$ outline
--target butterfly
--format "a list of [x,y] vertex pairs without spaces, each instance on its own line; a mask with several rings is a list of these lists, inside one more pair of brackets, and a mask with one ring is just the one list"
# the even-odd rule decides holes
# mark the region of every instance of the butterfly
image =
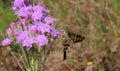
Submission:
[[67,39],[63,41],[63,45],[65,48],[63,50],[63,54],[64,52],[63,56],[63,60],[66,60],[66,50],[70,47],[72,43],[75,44],[73,43],[78,43],[84,40],[85,38],[85,37],[79,34],[78,34],[71,32],[67,32],[68,39]]

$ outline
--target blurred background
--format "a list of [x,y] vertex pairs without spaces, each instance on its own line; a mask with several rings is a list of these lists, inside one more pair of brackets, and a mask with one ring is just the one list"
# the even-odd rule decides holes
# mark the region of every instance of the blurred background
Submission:
[[[39,0],[42,1],[46,8],[48,8],[50,11],[51,16],[58,19],[57,23],[56,21],[55,23],[55,27],[60,30],[68,30],[71,32],[77,33],[82,35],[85,36],[85,40],[84,41],[80,43],[74,44],[73,48],[67,50],[67,59],[65,60],[63,60],[63,50],[64,46],[62,45],[62,41],[63,41],[61,36],[55,41],[54,46],[54,47],[47,60],[45,67],[45,71],[120,71],[120,23],[120,0]],[[5,31],[7,27],[8,27],[10,22],[15,21],[15,17],[16,18],[12,10],[11,9],[11,2],[14,0],[0,0],[0,41],[5,38]],[[0,48],[0,71],[18,71],[16,68],[15,62],[9,53],[6,48],[2,47],[4,48]]]

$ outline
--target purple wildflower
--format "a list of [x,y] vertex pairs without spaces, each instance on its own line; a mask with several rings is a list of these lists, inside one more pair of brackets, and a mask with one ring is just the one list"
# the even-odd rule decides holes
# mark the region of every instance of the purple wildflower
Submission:
[[29,31],[34,34],[35,33],[39,32],[37,30],[37,26],[35,25],[30,25],[29,27]]
[[29,0],[24,0],[24,3],[27,4],[28,4]]
[[50,24],[54,22],[56,20],[54,18],[50,17],[45,17],[44,21],[46,22],[44,23]]
[[23,46],[30,48],[32,47],[33,42],[33,38],[29,37],[27,37],[27,39],[26,37],[22,43],[22,47]]
[[32,10],[32,6],[23,6],[25,7],[21,7],[19,11],[17,12],[18,16],[25,17],[23,18],[28,18],[31,14]]
[[44,16],[44,14],[50,12],[48,10],[43,7],[39,5],[33,7],[33,11],[34,11],[31,17],[33,19],[31,20],[37,21],[42,19],[42,16]]
[[33,19],[31,20],[37,21],[41,19],[43,15],[44,14],[38,11],[37,11],[33,13],[31,18]]
[[29,27],[29,31],[33,33],[37,33],[37,32],[41,33],[45,34],[43,33],[50,32],[50,30],[52,27],[47,24],[40,22],[36,22],[38,23],[35,23]]
[[12,31],[11,27],[10,29],[9,27],[6,31],[7,34],[10,35],[11,35]]
[[7,46],[11,44],[12,40],[8,38],[4,39],[2,42],[2,46]]
[[17,41],[15,42],[19,43],[23,42],[28,36],[29,38],[29,32],[27,31],[23,31],[20,33],[18,33],[18,35],[16,39]]
[[57,37],[60,33],[60,32],[54,29],[53,28],[50,32],[50,33],[53,37]]
[[43,23],[36,23],[37,27],[37,30],[42,33],[50,32],[51,27],[47,24]]
[[[58,32],[55,28],[54,30],[54,26],[53,24],[55,20],[54,18],[48,15],[49,11],[50,10],[48,10],[40,4],[34,5],[29,5],[28,2],[30,1],[26,0],[14,0],[13,5],[13,7],[12,7],[15,13],[19,18],[20,19],[16,22],[14,22],[10,23],[10,28],[7,29],[6,32],[9,36],[9,38],[14,38],[16,43],[28,48],[29,50],[32,46],[32,44],[35,44],[39,46],[40,47],[41,47],[48,44],[49,40],[47,37],[46,33],[48,33],[48,35],[52,35],[50,36],[55,37],[59,35],[59,30]],[[12,40],[7,38],[8,39],[3,40],[2,45],[5,46],[11,44]]]
[[13,29],[14,29],[15,25],[15,23],[13,22],[11,23],[10,24],[10,28]]
[[37,5],[33,7],[33,11],[35,12],[36,11],[42,12],[45,8],[40,5]]
[[44,35],[39,35],[35,38],[34,43],[36,44],[40,47],[44,46],[44,45],[48,44],[48,38]]
[[13,10],[16,10],[21,8],[21,7],[25,6],[25,0],[14,0],[13,5]]
[[14,31],[14,33],[13,34],[15,38],[17,38],[21,32],[19,31]]

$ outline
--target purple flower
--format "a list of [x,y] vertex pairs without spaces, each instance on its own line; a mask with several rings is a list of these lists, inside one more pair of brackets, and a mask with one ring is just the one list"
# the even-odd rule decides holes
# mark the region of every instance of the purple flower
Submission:
[[44,46],[44,45],[48,44],[48,38],[44,35],[39,35],[35,38],[34,43],[36,44],[40,47]]
[[13,22],[11,23],[10,24],[10,28],[13,29],[14,29],[15,25],[15,23]]
[[28,18],[31,14],[32,10],[32,6],[23,6],[25,7],[21,7],[19,11],[17,12],[18,16],[25,17],[23,18]]
[[50,17],[45,17],[44,21],[46,22],[44,23],[50,24],[54,22],[56,20],[54,18]]
[[12,31],[11,27],[10,29],[9,27],[6,31],[7,34],[10,35],[11,35]]
[[49,12],[49,11],[43,7],[39,5],[33,7],[33,11],[34,11],[31,17],[33,19],[31,20],[37,21],[42,19],[42,16],[45,16],[43,15]]
[[28,4],[29,0],[24,0],[24,3],[27,4]]
[[42,33],[50,32],[51,27],[47,24],[43,23],[36,23],[37,27],[36,25],[38,31]]
[[24,6],[25,6],[25,0],[14,0],[13,5],[13,10],[16,10]]
[[29,26],[29,31],[34,34],[38,32],[36,24],[32,25]]
[[53,28],[50,32],[50,33],[53,37],[57,37],[60,33],[60,32],[54,29]]
[[27,31],[23,31],[19,33],[16,34],[18,35],[16,39],[17,41],[15,42],[19,43],[23,42],[28,36],[29,38],[29,32]]
[[[13,9],[18,18],[18,20],[19,21],[10,23],[10,27],[6,30],[6,32],[10,38],[11,38],[15,39],[15,43],[22,45],[23,47],[27,47],[27,49],[30,49],[32,46],[32,44],[36,44],[37,46],[42,47],[48,44],[49,42],[48,35],[52,37],[57,37],[59,34],[59,30],[58,32],[55,28],[54,30],[54,26],[53,24],[55,20],[54,18],[48,15],[49,14],[49,10],[42,6],[43,5],[38,3],[37,6],[35,3],[34,5],[31,3],[29,4],[28,5],[29,1],[30,0],[14,0],[13,3],[12,9]],[[11,44],[13,40],[12,40],[8,38],[6,38],[6,39],[2,41],[2,45],[5,46],[9,45]],[[31,4],[33,5],[29,5]]]
[[2,42],[2,46],[7,46],[11,44],[12,40],[8,38],[4,39]]
[[29,37],[27,37],[27,39],[26,37],[22,43],[22,46],[27,46],[25,47],[31,48],[33,43],[33,38]]
[[41,12],[46,9],[40,5],[37,5],[33,7],[33,10],[34,12],[37,11]]
[[36,22],[38,23],[35,23],[29,27],[29,31],[33,33],[37,33],[36,32],[44,34],[44,33],[49,32],[50,32],[50,30],[52,27],[45,23],[40,22]]
[[43,13],[38,11],[37,11],[33,13],[31,17],[32,19],[32,20],[36,21],[41,20],[41,19],[43,15]]

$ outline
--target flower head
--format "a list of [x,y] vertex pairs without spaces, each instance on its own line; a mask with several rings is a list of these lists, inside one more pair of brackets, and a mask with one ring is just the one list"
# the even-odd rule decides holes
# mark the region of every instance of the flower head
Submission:
[[29,37],[29,32],[27,31],[24,31],[17,33],[18,37],[17,35],[16,42],[18,43],[22,43],[25,39]]
[[28,1],[24,0],[14,0],[13,3],[13,10],[16,10],[22,7],[23,6],[25,6],[25,3]]
[[48,38],[44,35],[39,35],[35,38],[34,43],[36,44],[40,47],[44,46],[44,45],[48,44]]
[[43,23],[36,23],[36,27],[38,28],[36,28],[39,32],[43,33],[50,32],[51,27],[47,24]]
[[56,20],[52,17],[45,17],[44,21],[46,22],[44,23],[51,24]]
[[50,32],[50,33],[53,37],[57,37],[60,33],[60,32],[54,29],[53,28]]
[[54,18],[48,15],[49,14],[49,10],[44,7],[40,3],[32,5],[28,4],[29,2],[29,0],[14,0],[13,3],[13,4],[12,8],[15,14],[18,18],[17,22],[14,22],[10,23],[10,28],[7,29],[6,32],[8,35],[10,39],[7,38],[8,39],[3,40],[2,45],[5,46],[11,44],[12,40],[11,39],[14,39],[15,43],[16,45],[16,43],[22,45],[22,46],[28,48],[26,49],[30,49],[31,48],[33,44],[35,44],[40,47],[42,47],[48,44],[49,42],[49,41],[48,37],[52,38],[53,36],[53,38],[58,36],[60,32],[55,29],[53,24],[55,20]]
[[11,27],[10,29],[9,27],[6,31],[7,34],[10,35],[11,35],[12,31]]
[[38,32],[36,24],[32,25],[29,26],[29,31],[34,34],[35,33],[37,33]]
[[2,46],[7,46],[11,44],[12,40],[8,38],[4,39],[2,42]]
[[45,14],[49,12],[49,11],[43,7],[39,5],[37,5],[33,7],[33,12],[32,17],[31,15],[32,20],[37,21],[39,20],[40,21],[44,15],[47,15]]
[[15,28],[15,23],[13,22],[11,23],[10,24],[10,28],[13,29]]
[[22,45],[23,46],[28,47],[26,48],[31,48],[33,43],[33,38],[29,37],[27,37],[27,38],[23,40]]
[[23,6],[23,8],[22,6],[18,12],[17,11],[18,16],[25,17],[23,18],[28,18],[31,14],[32,10],[32,6]]

